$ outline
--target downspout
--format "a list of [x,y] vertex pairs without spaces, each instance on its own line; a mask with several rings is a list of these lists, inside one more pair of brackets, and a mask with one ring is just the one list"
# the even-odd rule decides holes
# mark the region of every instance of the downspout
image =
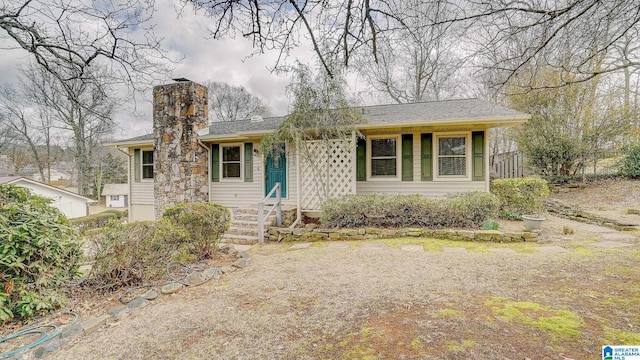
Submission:
[[200,139],[196,139],[196,140],[198,144],[199,145],[206,150],[207,150],[208,153],[209,149],[204,143],[202,143]]
[[[131,174],[132,176],[131,169],[131,154],[127,149],[127,153],[117,146],[116,144],[115,149],[121,152],[127,156],[128,162],[127,170],[128,176],[127,178],[128,182],[129,195],[131,195],[132,191],[131,190]],[[131,216],[132,212],[131,209],[131,199],[129,199],[127,209],[128,207],[128,222],[131,222]]]
[[300,162],[300,158],[298,149],[296,147],[296,200],[297,204],[296,209],[296,219],[289,228],[295,228],[302,218],[301,207],[301,197],[300,166],[301,168]]
[[196,137],[196,141],[199,146],[206,150],[207,154],[207,166],[208,172],[207,177],[208,193],[208,197],[207,201],[211,203],[212,184],[211,180],[210,175],[212,171],[211,166],[211,160],[212,154],[209,147],[206,146],[200,139]]

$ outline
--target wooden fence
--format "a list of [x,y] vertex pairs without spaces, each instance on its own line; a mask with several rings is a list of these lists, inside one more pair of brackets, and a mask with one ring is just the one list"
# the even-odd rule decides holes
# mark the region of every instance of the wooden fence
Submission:
[[503,153],[491,156],[490,162],[492,165],[492,176],[496,178],[512,178],[523,177],[525,176],[524,161],[523,155],[515,152],[509,152],[507,153]]

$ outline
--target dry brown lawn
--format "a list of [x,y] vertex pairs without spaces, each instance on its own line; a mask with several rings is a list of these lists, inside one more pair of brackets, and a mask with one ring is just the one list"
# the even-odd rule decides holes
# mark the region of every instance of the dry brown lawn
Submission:
[[[599,233],[582,230],[568,236],[561,233],[564,222],[555,218],[545,229],[545,243],[485,244],[409,238],[384,241],[385,249],[369,249],[364,243],[354,242],[346,249],[329,248],[327,243],[314,243],[309,249],[289,250],[289,243],[278,247],[259,245],[251,249],[252,258],[249,267],[198,287],[189,288],[177,294],[163,297],[92,334],[76,339],[46,358],[53,359],[527,359],[599,359],[602,345],[640,344],[640,241],[631,241],[631,246],[620,248],[598,247]],[[626,201],[639,195],[638,182],[629,182],[619,196],[606,184],[581,205]],[[555,254],[539,253],[536,246],[561,246],[569,251]],[[426,252],[401,251],[401,244],[421,244]],[[492,246],[513,249],[516,254],[502,254],[488,251]],[[467,253],[444,253],[444,247],[464,247]],[[618,207],[618,211],[639,203],[630,202]],[[577,198],[567,193],[566,200]]]

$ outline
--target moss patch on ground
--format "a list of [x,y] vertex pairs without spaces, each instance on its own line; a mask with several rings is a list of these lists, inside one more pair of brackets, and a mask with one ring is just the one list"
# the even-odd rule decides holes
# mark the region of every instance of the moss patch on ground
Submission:
[[624,345],[636,345],[640,344],[640,333],[623,331],[608,327],[605,327],[605,343],[609,344]]
[[494,297],[484,303],[494,312],[492,313],[509,321],[517,321],[526,326],[537,328],[546,332],[554,339],[559,341],[574,338],[578,338],[581,334],[581,330],[585,324],[581,317],[571,311],[565,310],[558,310],[532,302],[518,302],[500,297]]

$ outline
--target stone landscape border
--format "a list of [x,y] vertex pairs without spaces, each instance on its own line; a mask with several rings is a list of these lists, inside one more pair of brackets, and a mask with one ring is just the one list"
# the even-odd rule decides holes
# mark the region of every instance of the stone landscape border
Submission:
[[[636,225],[624,223],[617,220],[599,216],[579,209],[572,208],[571,206],[564,204],[558,200],[554,200],[552,201],[546,201],[545,205],[548,211],[560,217],[580,222],[603,226],[619,231],[633,231],[640,230]],[[629,214],[637,214],[640,212],[636,209],[630,209],[626,211]]]
[[[69,340],[81,336],[85,336],[108,324],[110,321],[114,321],[135,310],[147,306],[154,300],[161,296],[176,293],[189,286],[198,286],[212,279],[218,279],[224,274],[233,272],[246,267],[250,259],[249,253],[245,251],[238,251],[231,245],[225,244],[220,246],[221,251],[236,257],[236,260],[229,266],[220,266],[210,267],[201,271],[194,272],[179,281],[170,281],[161,285],[158,291],[151,287],[143,294],[128,301],[122,305],[115,306],[107,310],[105,314],[99,315],[80,321],[76,322],[61,329],[59,335],[41,346],[35,347],[32,354],[34,358],[41,358],[67,344]],[[8,358],[14,360],[23,359],[25,355],[25,351]]]
[[402,237],[421,237],[459,241],[504,242],[517,242],[536,241],[538,234],[533,232],[503,232],[495,230],[475,230],[441,229],[408,228],[394,229],[370,228],[344,229],[333,229],[283,228],[273,227],[268,229],[267,240],[275,242],[301,242],[316,241],[365,240],[386,239]]

